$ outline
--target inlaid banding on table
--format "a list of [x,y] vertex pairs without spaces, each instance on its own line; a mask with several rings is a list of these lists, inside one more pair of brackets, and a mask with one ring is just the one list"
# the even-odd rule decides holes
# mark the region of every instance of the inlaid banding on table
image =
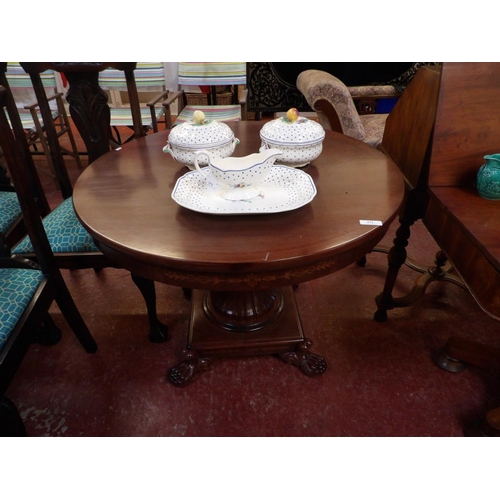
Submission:
[[251,273],[240,277],[231,276],[231,277],[200,274],[198,275],[190,273],[189,274],[173,271],[165,271],[164,274],[168,281],[184,281],[188,280],[192,282],[207,285],[212,285],[216,286],[225,283],[233,285],[238,284],[244,284],[253,288],[259,284],[263,283],[267,283],[288,281],[292,283],[297,279],[307,276],[313,275],[321,271],[325,271],[335,266],[336,260],[329,260],[307,268],[293,271],[287,271],[282,274],[275,274],[267,275]]

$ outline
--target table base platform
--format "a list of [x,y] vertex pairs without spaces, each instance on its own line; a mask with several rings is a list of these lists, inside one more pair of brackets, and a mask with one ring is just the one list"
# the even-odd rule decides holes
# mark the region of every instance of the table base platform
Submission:
[[176,386],[185,386],[190,382],[195,374],[207,368],[215,358],[220,357],[278,354],[285,362],[297,366],[308,376],[320,375],[326,371],[326,361],[320,356],[309,351],[312,341],[304,336],[292,287],[288,287],[252,292],[212,292],[204,290],[192,290],[192,304],[187,349],[183,352],[185,359],[169,371],[168,380]]

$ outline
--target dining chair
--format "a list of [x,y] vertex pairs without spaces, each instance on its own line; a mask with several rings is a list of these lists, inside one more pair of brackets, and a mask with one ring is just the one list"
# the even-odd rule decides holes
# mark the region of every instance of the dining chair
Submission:
[[[53,165],[53,161],[50,151],[46,134],[46,129],[30,78],[18,62],[2,63],[9,86],[16,102],[23,127],[26,132],[28,143],[32,149],[32,154],[44,154],[50,170],[45,172],[58,182],[58,179]],[[47,70],[39,75],[51,110],[51,121],[53,122],[61,151],[75,160],[78,168],[83,169],[73,132],[65,109],[62,92],[58,92],[55,71]],[[69,139],[69,144],[61,140],[65,135]],[[42,147],[40,152],[37,148]]]
[[[145,132],[151,131],[158,132],[158,123],[165,123],[165,109],[162,104],[168,94],[165,81],[165,71],[163,62],[138,62],[134,71],[134,76],[136,84],[143,127]],[[115,147],[132,139],[133,135],[122,142],[118,127],[128,127],[132,129],[134,125],[127,82],[124,72],[118,69],[108,68],[99,73],[99,86],[109,94],[110,114],[110,124],[115,134],[113,141]]]
[[[83,67],[70,64],[62,67],[71,70],[65,74],[72,85],[74,75],[72,71],[83,77],[76,83],[77,89],[69,89],[68,94],[73,90],[73,104],[75,116],[80,120],[78,129],[87,140],[89,157],[92,161],[109,150],[109,116],[106,112],[107,106],[105,93],[98,85],[98,73],[110,65],[116,65],[125,70],[131,96],[131,102],[134,119],[134,134],[143,134],[135,89],[133,71],[136,63],[98,63],[85,66],[85,71],[77,71]],[[40,211],[46,233],[57,264],[61,269],[91,269],[100,270],[107,267],[116,267],[99,251],[90,235],[80,223],[73,208],[72,187],[69,183],[69,196],[60,204],[44,217]],[[165,342],[168,338],[168,327],[158,320],[156,306],[156,296],[154,282],[132,274],[132,280],[141,292],[146,304],[150,326],[149,340],[153,342]],[[39,74],[53,63],[21,63],[28,72],[33,81],[41,107],[42,114],[49,112],[47,104],[43,99]],[[27,258],[36,259],[32,242],[28,234],[12,248],[12,253]],[[31,158],[26,158],[22,165],[28,172],[28,176],[39,180]],[[47,131],[51,141],[49,145],[55,156],[60,160],[61,155],[57,148],[57,143],[54,139],[54,131],[48,126]],[[46,199],[42,189],[39,198]],[[13,130],[19,136],[19,126]],[[95,122],[88,122],[93,117]]]
[[0,257],[0,395],[2,399],[0,406],[0,434],[7,436],[27,435],[13,403],[5,398],[5,393],[31,344],[40,325],[46,322],[50,323],[49,308],[54,300],[80,343],[89,354],[97,351],[97,345],[76,306],[57,265],[41,221],[38,215],[38,206],[30,186],[30,180],[27,170],[23,168],[24,160],[23,147],[28,147],[25,134],[19,139],[12,130],[10,122],[20,120],[18,116],[11,116],[6,111],[6,105],[10,95],[4,87],[0,87],[0,144],[16,188],[24,220],[37,258],[36,262],[18,256]]
[[[7,165],[0,165],[0,254],[3,256],[9,256],[12,248],[26,233],[26,228],[22,217],[22,213],[17,194],[9,176]],[[37,194],[37,201],[41,214],[45,215],[49,213],[50,209],[37,175],[30,183]],[[6,75],[6,64],[2,65],[0,62],[0,83],[6,90],[9,97],[13,96],[12,95]],[[25,133],[24,124],[21,119],[12,121],[9,120],[11,127],[17,127],[17,131],[19,138]],[[19,116],[17,104],[12,97],[6,103],[11,116]],[[26,137],[26,147],[22,148],[23,143],[21,143],[21,153],[26,161],[28,157],[31,157],[30,144],[28,137]],[[0,150],[0,160],[5,162],[5,156],[1,147]]]
[[[390,149],[397,164],[406,164],[405,179],[415,186],[406,203],[403,217],[388,257],[388,266],[383,290],[376,298],[377,309],[374,319],[385,322],[388,310],[411,305],[423,296],[428,285],[434,281],[451,282],[469,292],[483,312],[496,321],[500,321],[500,254],[498,250],[498,203],[481,197],[476,184],[477,174],[486,157],[498,149],[498,116],[491,112],[500,106],[500,63],[443,63],[437,78],[428,71],[427,76],[435,80],[434,84],[428,81],[426,87],[401,109],[394,108],[386,124],[385,146]],[[405,297],[393,297],[393,292],[410,237],[410,227],[417,219],[421,220],[439,248],[434,266],[428,267],[415,282],[411,291]],[[500,371],[500,348],[453,335],[433,357],[439,367],[451,372],[460,372],[470,364],[497,376]],[[500,407],[487,412],[482,418],[465,429],[465,435],[500,437]],[[417,112],[427,117],[411,130],[408,126],[408,118]],[[424,156],[423,162],[418,162],[419,148]]]
[[[194,112],[199,109],[204,112],[207,119],[222,121],[238,121],[247,119],[246,63],[242,62],[178,62],[178,79],[179,89],[171,94],[163,104],[165,108],[167,128],[183,123],[192,119]],[[203,95],[207,103],[192,104],[188,103],[188,91],[186,86],[194,86],[202,92],[196,95]],[[221,97],[216,90],[230,88],[230,102],[219,105],[217,99]],[[172,123],[171,105],[177,101],[177,119]]]

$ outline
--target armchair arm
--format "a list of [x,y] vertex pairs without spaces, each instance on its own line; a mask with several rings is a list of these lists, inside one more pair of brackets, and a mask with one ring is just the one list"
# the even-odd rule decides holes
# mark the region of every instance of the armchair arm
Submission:
[[296,84],[297,87],[302,93],[313,110],[317,112],[319,121],[325,129],[337,131],[354,138],[363,141],[366,136],[364,128],[359,116],[348,88],[338,79],[332,75],[326,72],[318,70],[307,70],[299,74]]
[[[31,110],[37,108],[39,105],[37,101],[32,102],[24,106],[24,109]],[[47,97],[47,101],[49,102],[53,100],[59,99],[63,97],[63,95],[62,93],[58,93]]]
[[183,90],[178,90],[180,91],[175,91],[171,93],[169,91],[167,99],[163,102],[163,106],[165,110],[166,127],[170,129],[172,126],[171,110],[170,107],[173,102],[177,100],[178,102],[178,113],[180,113],[183,108],[184,98],[185,98],[185,94]]
[[[157,114],[156,113],[155,106],[158,102],[163,100],[167,95],[168,97],[168,90],[166,90],[157,95],[152,99],[145,104],[150,108],[150,110],[153,129],[154,133],[158,132]],[[165,122],[165,125],[167,125],[167,122]]]
[[167,90],[159,94],[154,97],[154,98],[145,104],[149,107],[155,106],[160,100],[162,100],[166,98],[164,97],[168,97],[169,91]]

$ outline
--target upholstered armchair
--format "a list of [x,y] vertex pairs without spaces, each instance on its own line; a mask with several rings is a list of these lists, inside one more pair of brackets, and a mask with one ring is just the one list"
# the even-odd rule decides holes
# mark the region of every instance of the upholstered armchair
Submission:
[[394,97],[398,95],[394,87],[390,85],[385,85],[365,87],[354,87],[348,88],[344,83],[334,76],[321,70],[307,70],[299,74],[296,85],[306,99],[311,108],[317,113],[320,124],[326,129],[342,133],[376,147],[381,143],[385,124],[388,114],[360,114],[355,105],[353,98],[366,99]]

